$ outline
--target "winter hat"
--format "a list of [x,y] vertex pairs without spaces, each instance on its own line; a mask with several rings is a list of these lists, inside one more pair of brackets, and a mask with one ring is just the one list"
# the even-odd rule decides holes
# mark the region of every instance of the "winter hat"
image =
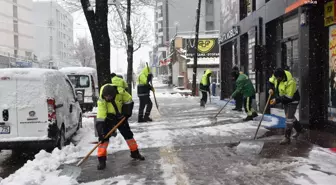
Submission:
[[277,68],[274,72],[274,76],[277,78],[281,78],[285,77],[285,71],[281,68]]
[[235,70],[235,68],[233,68],[231,73],[232,77],[235,77],[233,78],[237,79],[239,75],[239,70]]
[[114,98],[116,96],[117,92],[116,88],[115,87],[111,85],[108,85],[104,87],[102,94],[103,97],[110,95],[111,96]]

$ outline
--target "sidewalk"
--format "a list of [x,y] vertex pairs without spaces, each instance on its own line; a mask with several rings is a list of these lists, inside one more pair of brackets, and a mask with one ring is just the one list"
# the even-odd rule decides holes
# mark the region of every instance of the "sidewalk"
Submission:
[[[303,140],[293,141],[291,145],[281,147],[278,143],[282,136],[276,135],[262,138],[265,142],[263,149],[259,155],[250,155],[238,152],[237,146],[241,140],[252,140],[258,125],[258,121],[240,122],[247,115],[232,111],[232,105],[224,109],[217,119],[217,123],[213,124],[210,118],[216,114],[220,107],[214,102],[207,104],[205,108],[199,107],[199,97],[188,97],[177,94],[171,94],[171,89],[162,88],[156,88],[156,96],[160,107],[160,111],[153,107],[152,114],[153,122],[145,123],[137,123],[138,100],[134,97],[135,105],[133,115],[130,121],[130,125],[139,146],[140,152],[146,157],[146,161],[133,161],[130,157],[128,146],[120,134],[111,138],[108,150],[107,168],[103,171],[98,171],[96,167],[97,163],[96,151],[81,167],[83,170],[80,177],[76,181],[63,176],[59,177],[57,169],[60,164],[67,163],[74,164],[84,156],[93,146],[90,142],[98,140],[94,135],[94,123],[92,118],[83,120],[83,127],[73,141],[77,146],[71,145],[60,151],[56,150],[51,154],[40,152],[34,160],[28,163],[14,174],[3,180],[0,184],[10,185],[36,183],[34,184],[67,185],[81,184],[88,185],[123,184],[174,185],[202,185],[206,184],[213,185],[259,185],[268,184],[287,185],[291,184],[304,185],[322,184],[327,185],[333,185],[336,180],[336,154]],[[265,127],[261,127],[258,136],[262,136],[269,132]]]

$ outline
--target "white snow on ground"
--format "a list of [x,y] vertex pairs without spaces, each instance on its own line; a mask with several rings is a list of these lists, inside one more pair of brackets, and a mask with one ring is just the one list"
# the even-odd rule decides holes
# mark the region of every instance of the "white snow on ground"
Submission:
[[23,137],[7,138],[0,138],[0,142],[4,142],[19,141],[42,141],[49,140],[51,139],[47,136],[43,136],[41,137]]
[[[139,124],[134,122],[129,123],[135,135],[139,148],[160,147],[162,177],[167,180],[166,184],[175,184],[178,182],[183,182],[183,184],[188,184],[188,177],[183,171],[183,161],[179,161],[175,151],[173,149],[173,140],[191,136],[230,136],[239,133],[244,135],[245,132],[255,131],[258,121],[253,121],[245,123],[237,123],[221,125],[214,125],[206,118],[190,118],[193,120],[178,120],[178,125],[176,120],[159,120],[156,122]],[[61,150],[55,149],[51,154],[41,150],[32,161],[28,161],[23,167],[5,179],[1,180],[0,185],[48,185],[75,185],[79,184],[75,180],[65,176],[59,176],[60,170],[57,170],[60,165],[66,163],[73,163],[90,151],[94,145],[89,143],[97,140],[94,134],[94,127],[93,118],[83,118],[83,126],[72,140],[77,141],[76,146],[70,145]],[[291,181],[300,184],[326,184],[334,184],[336,180],[336,176],[332,176],[322,172],[311,169],[314,164],[318,164],[322,171],[336,174],[336,155],[319,148],[315,148],[310,154],[309,159],[300,158],[294,162],[289,163],[263,161],[255,166],[250,164],[236,164],[232,166],[222,167],[227,169],[227,173],[233,176],[240,176],[242,173],[247,176],[258,178],[269,170],[282,172],[285,169],[297,174],[302,174],[300,178],[287,176]],[[138,184],[142,184],[146,181],[134,175],[125,175],[82,184],[87,185],[114,184],[128,184],[132,182],[132,179],[137,179]],[[117,137],[110,139],[110,143],[108,149],[108,153],[114,153],[119,150],[128,150],[128,146],[119,132]],[[181,95],[162,94],[158,93],[159,96],[173,98],[181,98]],[[264,134],[267,130],[261,127],[258,135]],[[214,107],[209,106],[205,110],[219,110]],[[153,112],[153,117],[156,117],[158,113]],[[230,112],[227,107],[223,112]],[[192,126],[201,126],[203,127],[189,128]],[[224,119],[232,119],[229,116]],[[191,145],[200,143],[188,143]],[[252,137],[249,134],[245,137]],[[241,116],[246,116],[242,112]],[[97,155],[95,151],[92,155]]]
[[328,150],[329,149],[325,149],[318,147],[314,147],[312,151],[309,153],[309,157],[308,159],[300,158],[301,162],[306,164],[300,166],[295,169],[295,172],[299,174],[294,178],[292,177],[288,177],[296,184],[305,185],[334,185],[336,181],[336,153],[334,153]]
[[[124,185],[132,183],[134,185],[141,185],[146,180],[144,179],[139,179],[138,177],[134,176],[117,176],[112,178],[106,179],[104,179],[92,182],[86,183],[82,183],[82,185],[113,185]],[[137,183],[132,182],[132,178],[133,179],[136,179]]]

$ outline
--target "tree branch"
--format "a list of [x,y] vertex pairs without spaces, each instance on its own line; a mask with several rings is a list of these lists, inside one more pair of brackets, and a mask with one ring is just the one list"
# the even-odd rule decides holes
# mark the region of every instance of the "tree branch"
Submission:
[[141,44],[140,43],[136,49],[134,49],[134,53],[135,52],[141,48]]

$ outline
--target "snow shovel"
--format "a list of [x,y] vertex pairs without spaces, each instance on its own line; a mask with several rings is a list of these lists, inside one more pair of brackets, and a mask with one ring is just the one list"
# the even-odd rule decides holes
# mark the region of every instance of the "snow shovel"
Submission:
[[[152,81],[150,82],[152,87],[153,87],[153,94],[155,102],[156,107],[159,112],[159,108],[155,94],[155,91]],[[149,67],[147,61],[146,64],[147,67],[149,72]]]
[[259,154],[261,151],[263,147],[264,143],[264,141],[258,140],[256,140],[257,135],[263,119],[268,106],[272,95],[270,94],[267,101],[266,105],[265,105],[263,113],[258,126],[253,140],[241,140],[238,146],[237,147],[237,152],[241,154]]
[[209,118],[213,124],[216,123],[217,123],[217,117],[225,107],[229,104],[232,99],[231,97],[226,104],[225,102],[225,104],[214,117],[211,117]]
[[[99,141],[95,146],[83,159],[78,162],[76,166],[72,165],[69,165],[65,164],[60,166],[60,167],[58,168],[62,170],[59,175],[61,176],[63,175],[72,177],[75,179],[80,175],[81,171],[80,165],[82,165],[89,157],[102,142],[103,141]],[[106,139],[111,136],[114,131],[122,124],[123,124],[126,118],[124,116],[121,121],[117,122],[119,123],[113,127],[107,134],[104,138],[105,139]]]

